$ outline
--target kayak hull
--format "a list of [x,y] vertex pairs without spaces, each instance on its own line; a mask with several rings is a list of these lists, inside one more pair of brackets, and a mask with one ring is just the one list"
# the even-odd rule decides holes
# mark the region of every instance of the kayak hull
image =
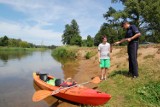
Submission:
[[[98,91],[90,88],[84,87],[79,87],[75,86],[75,87],[70,88],[66,90],[62,90],[58,93],[53,96],[55,96],[72,102],[83,104],[96,106],[98,105],[102,105],[109,101],[111,97],[111,95],[101,92]],[[44,90],[48,90],[53,91],[59,89],[59,87],[50,85],[45,82],[38,77],[40,76],[35,73],[33,73],[33,77],[35,84],[39,87]],[[47,76],[50,78],[55,78],[52,76]]]

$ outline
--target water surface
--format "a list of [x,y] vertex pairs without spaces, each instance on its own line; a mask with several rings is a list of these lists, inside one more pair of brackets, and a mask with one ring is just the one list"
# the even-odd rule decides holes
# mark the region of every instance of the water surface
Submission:
[[[67,73],[65,72],[72,71],[73,71],[73,66],[72,69],[68,69],[65,65],[63,65],[55,60],[51,55],[51,51],[39,52],[41,51],[29,52],[28,51],[22,52],[18,52],[12,51],[14,52],[8,51],[9,52],[0,51],[0,107],[47,107],[53,105],[54,101],[58,100],[52,97],[48,100],[41,101],[36,103],[32,102],[32,96],[34,92],[38,89],[33,82],[32,73],[36,71],[43,73],[47,73],[53,75],[58,78],[65,78],[69,76],[73,77],[73,73],[77,73],[75,72]],[[69,71],[64,71],[65,69]]]

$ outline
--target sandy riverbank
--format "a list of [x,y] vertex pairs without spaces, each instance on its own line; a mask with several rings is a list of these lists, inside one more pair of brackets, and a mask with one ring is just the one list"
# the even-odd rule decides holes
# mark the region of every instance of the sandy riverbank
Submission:
[[[93,77],[98,76],[100,76],[100,71],[98,59],[98,55],[97,54],[91,58],[90,59],[86,59],[85,57],[86,53],[91,51],[94,52],[98,52],[96,47],[94,48],[85,48],[79,49],[78,53],[79,55],[78,60],[77,60],[79,64],[78,68],[78,72],[74,77],[75,80],[79,83],[83,82],[88,81]],[[125,46],[121,47],[113,47],[113,50],[111,54],[111,66],[109,70],[108,71],[108,75],[112,72],[116,70],[123,69],[128,69],[128,60],[127,47]],[[144,46],[140,46],[138,52],[138,61],[139,65],[143,63],[145,63],[145,60],[143,59],[149,59],[147,58],[153,57],[155,59],[160,59],[160,45],[146,45]],[[94,87],[98,85],[94,84],[87,84],[86,86],[93,88]]]
[[[123,46],[124,47],[113,47],[113,50],[111,54],[111,66],[109,70],[108,69],[108,74],[109,78],[107,78],[107,80],[102,82],[98,84],[94,84],[92,83],[85,85],[85,86],[99,90],[107,93],[112,95],[112,99],[106,104],[99,107],[127,107],[131,105],[136,106],[147,106],[151,103],[147,101],[153,101],[147,99],[146,102],[142,100],[141,94],[135,93],[136,92],[143,87],[147,86],[148,83],[153,82],[160,81],[159,69],[160,69],[159,63],[160,59],[160,45],[145,45],[139,47],[138,53],[139,73],[139,78],[135,81],[131,79],[133,78],[127,77],[125,75],[128,70],[128,62],[127,47]],[[65,72],[66,78],[70,76],[79,83],[84,83],[82,82],[90,81],[92,77],[99,76],[100,76],[100,71],[98,59],[97,54],[90,58],[91,59],[86,59],[85,56],[87,52],[92,52],[97,53],[97,47],[91,48],[84,48],[84,47],[78,49],[78,56],[75,62],[68,63],[64,64],[62,68]],[[58,107],[80,107],[80,106],[68,103],[63,103],[58,105]],[[152,103],[155,105],[157,104]]]

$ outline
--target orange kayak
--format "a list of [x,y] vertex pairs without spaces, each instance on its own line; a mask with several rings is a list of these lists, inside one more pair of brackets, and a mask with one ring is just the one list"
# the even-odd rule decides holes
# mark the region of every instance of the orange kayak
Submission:
[[[70,101],[81,104],[90,105],[96,106],[98,105],[102,105],[106,103],[106,102],[110,100],[111,97],[112,96],[103,92],[98,91],[90,88],[84,87],[75,86],[75,87],[70,88],[66,90],[62,90],[58,93],[54,95],[54,96]],[[39,75],[37,75],[34,71],[33,76],[34,81],[38,87],[44,90],[54,91],[55,90],[59,89],[59,87],[57,86],[55,86],[48,84],[42,80],[40,79]],[[48,78],[52,79],[55,77],[48,75]]]

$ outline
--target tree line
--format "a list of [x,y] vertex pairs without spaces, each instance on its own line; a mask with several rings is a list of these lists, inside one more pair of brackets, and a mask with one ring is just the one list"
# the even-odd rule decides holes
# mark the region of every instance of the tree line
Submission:
[[124,9],[122,10],[117,10],[112,7],[109,7],[108,11],[106,13],[102,14],[106,21],[102,24],[97,34],[92,37],[89,35],[88,34],[87,39],[82,40],[82,36],[81,38],[80,33],[79,27],[75,19],[74,18],[71,22],[71,24],[66,24],[64,32],[62,36],[62,40],[63,44],[69,45],[88,46],[88,47],[96,45],[94,46],[97,46],[101,41],[101,37],[104,35],[106,35],[108,39],[108,42],[112,43],[125,37],[125,32],[123,28],[121,26],[121,22],[125,20],[128,20],[131,24],[135,24],[139,29],[142,35],[140,38],[140,43],[147,42],[149,42],[160,43],[160,32],[159,34],[160,28],[160,7],[159,9],[160,4],[160,0],[111,0],[113,4],[114,3],[120,2],[124,5]]
[[16,47],[27,48],[53,48],[57,47],[53,45],[49,46],[40,45],[36,45],[32,43],[29,43],[25,41],[23,41],[20,39],[9,38],[5,35],[6,36],[0,37],[0,46]]

